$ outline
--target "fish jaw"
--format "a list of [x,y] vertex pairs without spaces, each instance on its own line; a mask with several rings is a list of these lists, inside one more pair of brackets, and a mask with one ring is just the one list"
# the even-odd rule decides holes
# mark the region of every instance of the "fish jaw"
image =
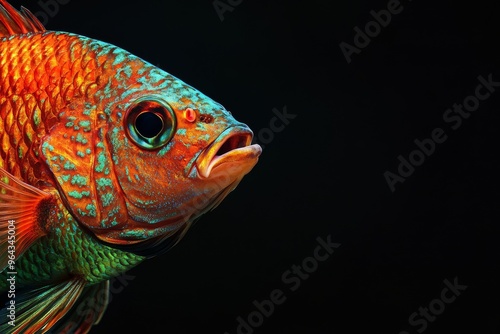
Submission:
[[236,125],[228,128],[224,131],[201,153],[196,162],[196,166],[199,177],[203,179],[220,177],[222,175],[230,179],[240,179],[249,172],[255,166],[262,151],[261,147],[257,144],[251,144],[253,133],[249,128],[243,125]]

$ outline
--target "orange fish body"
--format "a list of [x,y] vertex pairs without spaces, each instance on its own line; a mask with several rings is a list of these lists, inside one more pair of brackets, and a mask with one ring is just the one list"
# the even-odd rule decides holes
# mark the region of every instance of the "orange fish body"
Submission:
[[0,292],[7,292],[10,286],[7,280],[14,271],[17,294],[34,294],[48,298],[20,298],[14,317],[6,309],[0,328],[1,333],[29,333],[54,329],[69,333],[78,329],[84,334],[99,320],[106,306],[103,302],[85,318],[76,309],[86,307],[88,301],[107,289],[109,279],[122,273],[149,257],[165,251],[178,242],[196,218],[219,204],[254,166],[261,151],[259,145],[251,145],[252,133],[246,125],[238,122],[222,106],[195,89],[167,73],[113,45],[70,33],[46,31],[29,11],[16,12],[6,1],[0,0],[0,271]]

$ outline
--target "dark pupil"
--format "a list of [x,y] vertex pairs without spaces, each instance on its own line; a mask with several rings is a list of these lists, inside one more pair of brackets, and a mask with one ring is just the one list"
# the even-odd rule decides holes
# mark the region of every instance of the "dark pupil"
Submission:
[[163,128],[163,122],[161,118],[156,114],[152,112],[144,112],[137,117],[135,125],[136,129],[140,135],[146,138],[153,138],[157,136],[161,132]]

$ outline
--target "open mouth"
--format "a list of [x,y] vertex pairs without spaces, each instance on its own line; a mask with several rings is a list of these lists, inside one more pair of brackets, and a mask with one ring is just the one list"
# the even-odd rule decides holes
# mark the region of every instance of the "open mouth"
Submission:
[[232,163],[232,166],[242,165],[241,168],[251,164],[249,171],[255,164],[262,150],[258,144],[251,145],[253,134],[247,127],[239,126],[235,126],[229,128],[222,132],[220,136],[202,153],[198,159],[197,165],[199,173],[202,177],[209,177],[215,168],[224,164]]

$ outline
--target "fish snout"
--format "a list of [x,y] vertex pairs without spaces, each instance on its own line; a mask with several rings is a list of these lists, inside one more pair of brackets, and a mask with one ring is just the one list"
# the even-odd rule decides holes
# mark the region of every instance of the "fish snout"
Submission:
[[[248,167],[242,169],[248,169],[245,174],[255,165],[262,151],[261,147],[257,144],[251,144],[253,137],[253,132],[246,124],[238,122],[236,125],[231,126],[223,131],[201,154],[197,160],[197,168],[200,176],[207,179],[215,169],[221,169],[224,165],[233,167]],[[229,169],[227,172],[232,173]]]

